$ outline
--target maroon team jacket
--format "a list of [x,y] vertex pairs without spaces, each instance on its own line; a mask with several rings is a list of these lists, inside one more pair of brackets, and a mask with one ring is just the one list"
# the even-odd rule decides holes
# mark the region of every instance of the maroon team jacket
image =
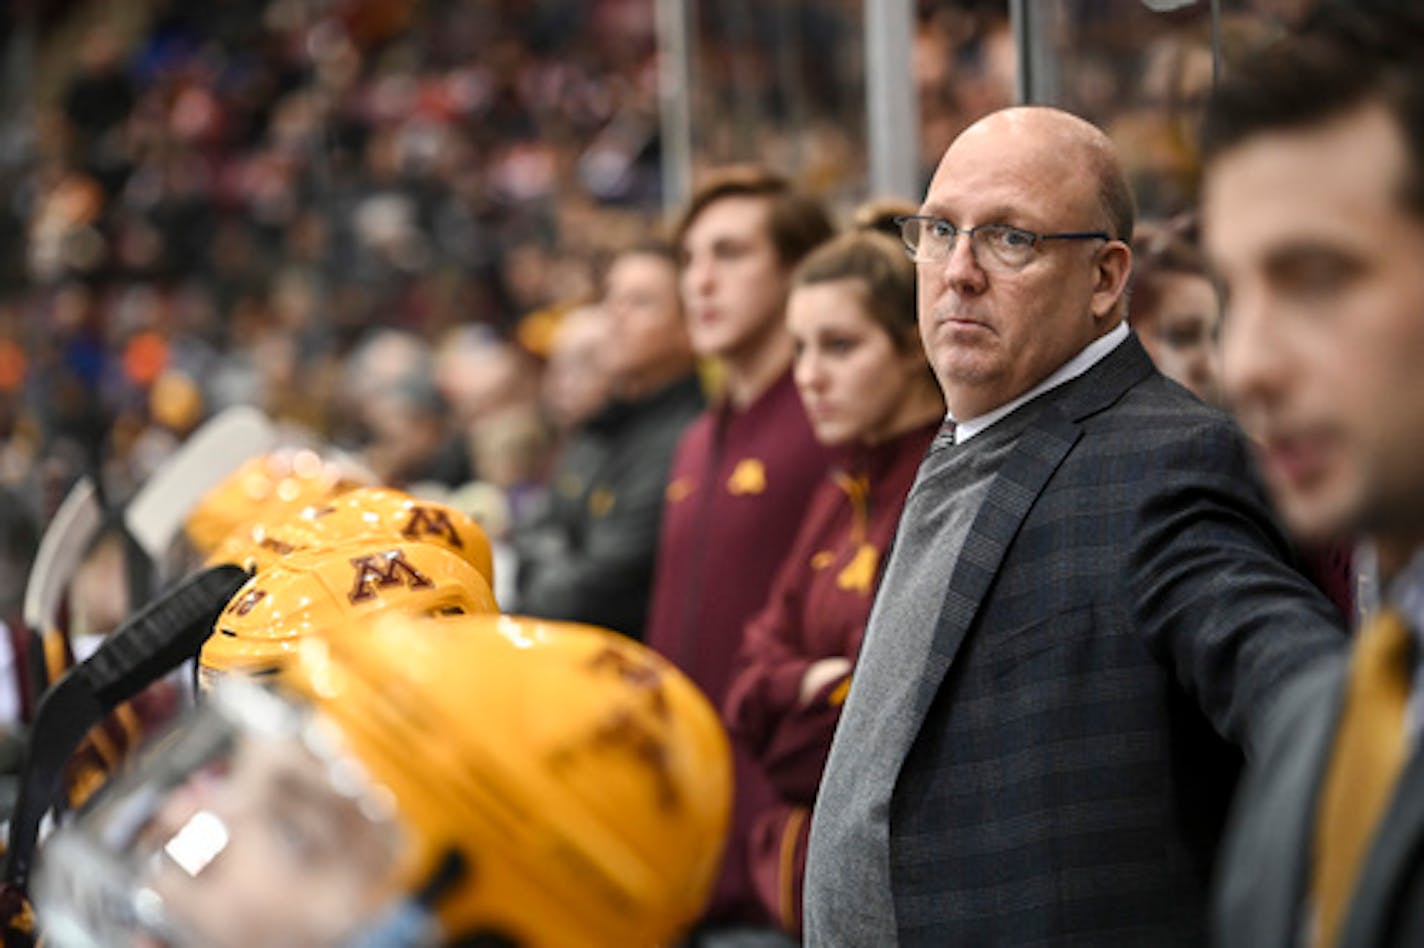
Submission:
[[860,448],[849,454],[815,494],[792,549],[779,570],[766,605],[748,624],[724,704],[724,717],[735,740],[754,756],[778,795],[752,816],[748,849],[755,888],[762,902],[788,932],[800,934],[801,891],[811,810],[850,678],[825,684],[804,706],[800,699],[800,682],[811,663],[830,656],[857,657],[888,547],[921,460],[940,424],[937,420],[873,448]]
[[[687,673],[717,708],[722,704],[745,624],[764,605],[775,572],[789,549],[810,497],[826,472],[830,454],[814,439],[789,370],[755,401],[738,412],[725,405],[710,408],[693,422],[681,439],[669,473],[646,641]],[[752,816],[777,798],[756,761],[735,745],[736,799],[721,874],[705,920],[709,923],[773,924],[753,891],[745,848]]]

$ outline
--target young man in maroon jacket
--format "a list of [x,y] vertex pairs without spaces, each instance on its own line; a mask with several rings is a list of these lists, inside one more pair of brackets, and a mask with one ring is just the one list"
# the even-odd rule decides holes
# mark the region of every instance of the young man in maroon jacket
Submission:
[[[828,457],[812,435],[791,376],[792,342],[783,321],[793,268],[807,253],[833,233],[821,205],[798,193],[783,179],[761,168],[737,167],[720,171],[695,194],[677,226],[676,241],[681,258],[681,289],[692,347],[699,357],[715,360],[721,369],[721,397],[692,424],[679,444],[669,475],[647,634],[647,642],[682,668],[716,704],[722,702],[746,620],[764,603],[773,574],[792,541],[806,503],[825,472]],[[744,944],[773,923],[754,898],[746,856],[747,816],[773,795],[757,765],[739,751],[736,758],[737,798],[721,874],[711,907],[692,941],[699,946]]]

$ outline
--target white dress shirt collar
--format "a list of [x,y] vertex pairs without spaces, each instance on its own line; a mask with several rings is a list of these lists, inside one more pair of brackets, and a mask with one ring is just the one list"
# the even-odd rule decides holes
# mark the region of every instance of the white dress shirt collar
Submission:
[[959,420],[948,414],[947,419],[955,422],[955,444],[960,444],[999,421],[1030,400],[1083,374],[1104,358],[1126,339],[1130,333],[1127,324],[1124,319],[1113,329],[1095,340],[1033,388],[1009,402],[974,418]]

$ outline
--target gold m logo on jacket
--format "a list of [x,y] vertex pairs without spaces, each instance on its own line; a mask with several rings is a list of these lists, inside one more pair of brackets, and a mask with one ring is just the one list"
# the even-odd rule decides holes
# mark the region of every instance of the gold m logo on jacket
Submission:
[[767,485],[765,467],[761,460],[754,458],[745,458],[738,463],[727,481],[727,491],[734,495],[754,495],[764,493]]
[[348,594],[348,600],[354,604],[367,601],[378,596],[380,589],[403,585],[413,589],[433,587],[433,582],[406,559],[404,552],[397,548],[386,552],[353,558],[349,561],[355,570],[352,589]]
[[668,484],[665,490],[665,501],[673,504],[678,503],[690,496],[694,489],[693,483],[689,478],[679,477]]
[[610,514],[614,509],[616,502],[616,494],[606,486],[598,486],[591,491],[587,502],[589,513],[596,518],[601,518]]
[[876,547],[868,543],[862,543],[851,560],[837,576],[837,585],[840,589],[854,592],[867,596],[872,592],[879,563],[879,552]]

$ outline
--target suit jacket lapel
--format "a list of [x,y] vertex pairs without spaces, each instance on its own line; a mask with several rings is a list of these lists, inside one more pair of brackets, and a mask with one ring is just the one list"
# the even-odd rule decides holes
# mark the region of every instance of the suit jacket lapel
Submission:
[[[1235,833],[1242,836],[1242,843],[1224,855],[1239,860],[1240,866],[1221,866],[1218,871],[1241,877],[1242,890],[1222,895],[1241,916],[1230,921],[1242,931],[1254,931],[1253,943],[1281,945],[1296,944],[1308,901],[1318,797],[1338,723],[1343,686],[1343,665],[1309,670],[1280,700],[1275,710],[1276,727],[1263,733],[1262,756],[1251,765],[1255,781],[1265,781],[1260,794],[1253,785],[1238,789],[1239,796],[1251,793],[1253,806],[1243,807],[1239,798],[1234,811]],[[1261,857],[1269,852],[1269,863]]]
[[1126,391],[1153,373],[1153,366],[1135,336],[1130,337],[1081,376],[1039,397],[1046,402],[1039,417],[1028,427],[996,476],[972,525],[950,579],[934,632],[932,661],[924,671],[914,710],[921,720],[914,725],[916,731],[978,613],[1009,546],[1047,482],[1081,435],[1081,420],[1115,403]]
[[939,614],[933,644],[934,651],[952,662],[967,631],[977,615],[1004,556],[1029,511],[1049,479],[1082,433],[1080,427],[1052,411],[1025,431],[990,486],[957,561]]

